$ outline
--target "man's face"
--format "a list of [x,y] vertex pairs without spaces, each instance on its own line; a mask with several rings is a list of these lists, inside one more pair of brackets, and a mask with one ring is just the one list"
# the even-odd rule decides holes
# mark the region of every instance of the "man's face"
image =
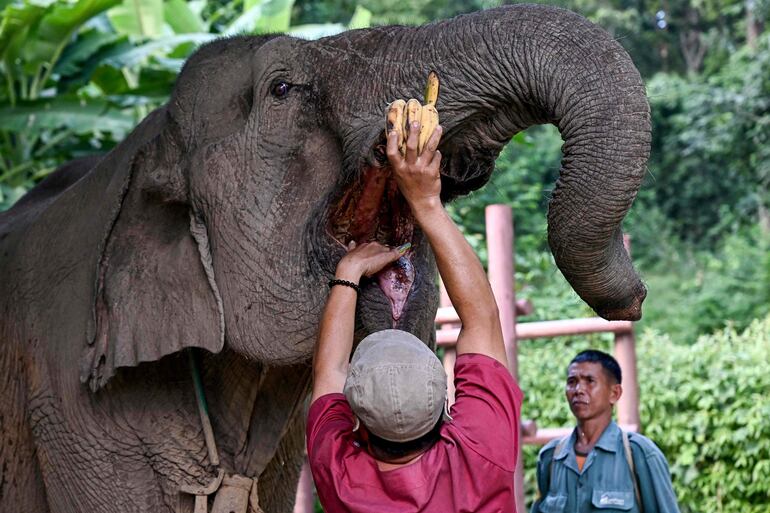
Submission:
[[573,415],[580,421],[592,419],[608,413],[611,414],[612,408],[619,398],[622,392],[621,385],[614,382],[599,362],[593,362],[572,363],[568,369],[568,374],[566,384],[566,396]]

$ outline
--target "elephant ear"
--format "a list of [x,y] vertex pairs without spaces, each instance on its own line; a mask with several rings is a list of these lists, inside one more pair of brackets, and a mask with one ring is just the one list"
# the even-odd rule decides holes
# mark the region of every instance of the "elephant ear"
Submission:
[[112,152],[113,158],[105,160],[100,166],[115,166],[115,173],[127,172],[126,184],[118,198],[105,198],[115,203],[98,258],[95,288],[93,322],[89,336],[89,343],[82,362],[81,378],[94,392],[104,386],[119,368],[136,366],[143,362],[151,362],[188,347],[199,347],[215,353],[221,351],[224,343],[224,320],[221,300],[214,278],[206,230],[202,223],[192,215],[187,200],[187,184],[181,169],[183,158],[175,124],[163,113],[163,118],[133,132],[155,132],[140,145],[129,139]]

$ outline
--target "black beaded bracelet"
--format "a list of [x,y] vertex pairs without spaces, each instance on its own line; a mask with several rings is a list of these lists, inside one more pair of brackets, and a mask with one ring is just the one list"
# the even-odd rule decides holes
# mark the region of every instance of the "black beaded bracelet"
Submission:
[[347,286],[352,288],[356,291],[357,295],[361,293],[361,289],[360,289],[359,285],[349,281],[340,279],[331,279],[328,284],[330,288],[336,285],[340,285]]

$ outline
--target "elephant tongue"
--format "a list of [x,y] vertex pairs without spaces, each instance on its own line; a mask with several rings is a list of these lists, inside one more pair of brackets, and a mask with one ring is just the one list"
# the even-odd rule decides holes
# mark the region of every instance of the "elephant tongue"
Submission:
[[415,275],[414,267],[407,254],[378,273],[377,278],[379,286],[385,295],[390,301],[393,320],[398,321],[402,315],[405,304],[414,281]]

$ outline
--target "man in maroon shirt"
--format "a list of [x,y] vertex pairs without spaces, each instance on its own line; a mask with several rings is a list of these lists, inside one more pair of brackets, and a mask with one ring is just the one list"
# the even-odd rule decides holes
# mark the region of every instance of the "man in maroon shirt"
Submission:
[[396,132],[388,134],[388,157],[400,190],[433,249],[439,272],[463,325],[458,339],[455,372],[456,400],[449,416],[445,414],[446,376],[438,358],[418,338],[399,330],[383,330],[363,339],[348,363],[353,340],[357,286],[361,276],[371,276],[398,258],[407,248],[391,249],[374,242],[355,246],[340,260],[321,321],[314,359],[314,383],[307,427],[308,455],[319,498],[327,513],[354,512],[400,513],[415,512],[515,512],[513,478],[518,450],[518,432],[522,395],[515,380],[509,375],[497,307],[482,265],[439,201],[441,153],[436,150],[442,131],[438,126],[421,154],[417,153],[419,124],[410,126],[405,157],[399,153]]

